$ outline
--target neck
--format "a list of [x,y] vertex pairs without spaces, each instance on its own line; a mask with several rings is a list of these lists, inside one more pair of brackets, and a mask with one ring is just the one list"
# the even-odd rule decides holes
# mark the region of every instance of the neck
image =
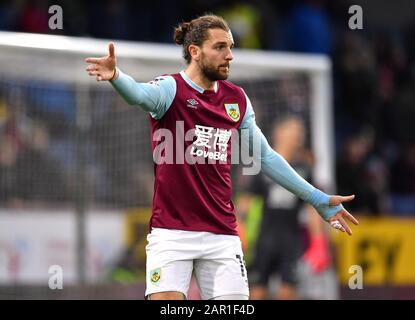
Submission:
[[191,63],[185,71],[186,74],[192,81],[205,90],[214,90],[214,88],[216,81],[212,81],[205,77],[198,66],[195,64]]

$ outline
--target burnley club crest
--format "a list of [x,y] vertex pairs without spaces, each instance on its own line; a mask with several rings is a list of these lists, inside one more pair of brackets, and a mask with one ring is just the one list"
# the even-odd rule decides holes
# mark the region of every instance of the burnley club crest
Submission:
[[230,104],[225,104],[225,108],[228,115],[233,121],[237,122],[240,118],[240,113],[239,106],[237,103],[234,103]]

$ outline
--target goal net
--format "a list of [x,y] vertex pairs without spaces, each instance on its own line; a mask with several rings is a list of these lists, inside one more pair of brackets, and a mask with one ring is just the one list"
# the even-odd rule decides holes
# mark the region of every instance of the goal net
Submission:
[[[69,280],[74,285],[84,282],[93,284],[108,280],[108,266],[114,263],[114,257],[103,256],[106,249],[105,235],[96,238],[95,247],[91,247],[91,227],[86,218],[90,213],[97,217],[122,216],[138,208],[134,213],[137,221],[146,221],[152,198],[153,167],[148,116],[137,107],[128,106],[116,93],[108,83],[98,83],[86,73],[85,57],[106,55],[109,41],[48,35],[0,32],[0,217],[10,224],[0,223],[0,298],[17,293],[9,288],[28,285],[47,286],[51,276],[45,267],[55,264],[53,258],[37,258],[30,250],[41,250],[30,246],[30,236],[39,239],[31,225],[38,215],[65,216],[72,213],[71,231],[74,242],[66,246],[57,240],[51,244],[61,255],[59,260],[71,270]],[[328,191],[334,188],[330,62],[328,57],[235,49],[230,80],[242,86],[252,101],[258,124],[269,139],[270,130],[276,119],[295,114],[305,122],[307,141],[314,155],[313,182]],[[180,47],[172,45],[115,41],[115,49],[119,68],[139,81],[147,82],[159,75],[178,72],[185,67]],[[20,223],[30,231],[21,234],[21,238],[8,234],[6,229]],[[49,297],[50,289],[44,289],[42,295]],[[37,269],[42,269],[43,275],[35,274]],[[42,263],[33,261],[28,258],[41,259]],[[42,294],[28,289],[31,294]],[[235,180],[235,191],[239,182]]]

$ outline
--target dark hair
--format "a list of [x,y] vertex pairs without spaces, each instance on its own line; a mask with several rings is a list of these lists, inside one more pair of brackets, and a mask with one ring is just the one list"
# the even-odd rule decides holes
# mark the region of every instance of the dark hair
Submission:
[[225,31],[229,31],[230,30],[228,25],[224,19],[218,16],[212,14],[208,14],[197,18],[189,22],[183,22],[178,25],[175,29],[174,36],[174,40],[176,44],[183,46],[183,56],[187,63],[190,63],[191,57],[188,49],[189,45],[193,44],[201,46],[208,37],[208,29],[221,29]]

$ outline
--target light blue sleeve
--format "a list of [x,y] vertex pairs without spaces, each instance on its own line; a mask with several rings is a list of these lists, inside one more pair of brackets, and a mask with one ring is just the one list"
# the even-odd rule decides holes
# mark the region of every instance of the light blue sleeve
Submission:
[[250,99],[246,96],[247,102],[247,110],[241,124],[240,129],[244,130],[248,130],[248,141],[242,141],[250,152],[253,150],[253,143],[261,143],[260,152],[253,153],[254,161],[260,162],[262,171],[274,181],[296,195],[303,200],[311,204],[324,219],[327,220],[341,210],[343,207],[342,205],[334,206],[329,206],[329,196],[313,186],[301,177],[289,164],[286,160],[271,148],[267,140],[258,126],[255,121],[255,116]]
[[119,75],[117,79],[110,82],[117,92],[131,105],[138,105],[145,111],[149,112],[152,117],[157,120],[163,117],[171,105],[176,94],[176,80],[171,76],[161,76],[148,83],[138,83],[131,77],[125,74],[118,69]]

